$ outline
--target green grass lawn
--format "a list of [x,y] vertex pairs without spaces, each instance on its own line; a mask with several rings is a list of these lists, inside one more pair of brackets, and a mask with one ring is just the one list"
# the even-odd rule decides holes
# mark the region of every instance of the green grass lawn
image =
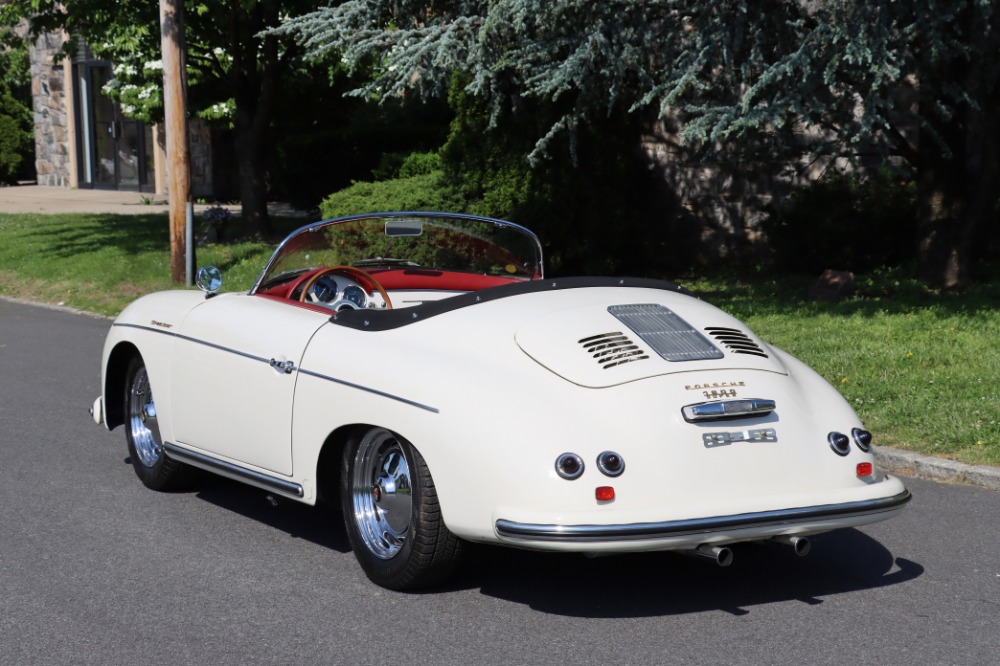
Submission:
[[[169,230],[167,214],[134,215],[0,215],[0,294],[47,303],[62,303],[71,307],[113,316],[138,296],[154,291],[177,288],[170,278]],[[198,248],[196,254],[197,265],[214,264],[224,273],[223,291],[248,290],[280,238],[268,243],[258,241],[217,244]],[[280,219],[271,221],[279,232],[286,232],[303,221]]]
[[[888,271],[859,279],[859,294],[838,304],[807,301],[806,294],[816,276],[685,275],[677,279],[701,297],[745,321],[762,338],[803,359],[837,387],[854,406],[880,443],[976,464],[1000,464],[1000,273],[960,294],[933,292],[902,276],[902,271]],[[124,216],[106,215],[0,215],[0,294],[113,315],[141,294],[174,287],[169,278],[168,223],[165,215]],[[266,241],[240,241],[197,248],[197,264],[215,264],[223,270],[225,290],[248,290],[279,238]],[[275,220],[280,234],[298,225],[302,220]]]

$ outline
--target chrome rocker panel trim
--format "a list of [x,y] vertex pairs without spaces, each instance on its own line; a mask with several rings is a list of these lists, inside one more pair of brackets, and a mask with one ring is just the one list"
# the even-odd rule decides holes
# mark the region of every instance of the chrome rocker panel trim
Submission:
[[611,525],[563,525],[519,523],[502,519],[496,520],[495,529],[500,537],[528,541],[569,542],[600,542],[656,539],[761,527],[791,525],[814,522],[818,520],[837,519],[881,513],[899,509],[913,498],[907,489],[895,496],[861,501],[703,518],[660,522]]
[[301,485],[276,477],[243,467],[186,449],[181,448],[171,442],[164,442],[163,448],[168,457],[194,466],[268,490],[274,491],[291,497],[300,498],[304,497],[304,490]]

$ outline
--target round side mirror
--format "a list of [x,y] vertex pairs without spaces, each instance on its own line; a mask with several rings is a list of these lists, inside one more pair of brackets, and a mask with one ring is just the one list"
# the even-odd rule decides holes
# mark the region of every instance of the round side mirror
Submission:
[[196,284],[201,290],[209,294],[214,294],[218,292],[222,284],[222,275],[220,270],[214,266],[208,265],[199,269],[196,276]]

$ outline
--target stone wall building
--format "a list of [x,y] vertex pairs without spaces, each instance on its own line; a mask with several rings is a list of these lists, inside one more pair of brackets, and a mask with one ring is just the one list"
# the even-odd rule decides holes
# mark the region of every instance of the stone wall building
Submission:
[[[36,38],[29,50],[31,71],[35,137],[37,183],[42,186],[113,189],[162,194],[167,193],[164,172],[166,161],[163,137],[160,128],[124,116],[114,101],[102,92],[102,87],[112,78],[111,63],[95,59],[84,44],[70,57],[60,57],[66,38],[65,34],[49,33]],[[192,193],[194,197],[211,197],[213,192],[213,172],[210,128],[200,120],[190,122]]]
[[30,61],[36,149],[36,163],[37,181],[39,185],[63,187],[76,187],[75,174],[72,165],[75,156],[72,120],[71,105],[67,104],[67,79],[65,69],[54,64],[63,40],[54,34],[46,34],[38,38],[29,51]]

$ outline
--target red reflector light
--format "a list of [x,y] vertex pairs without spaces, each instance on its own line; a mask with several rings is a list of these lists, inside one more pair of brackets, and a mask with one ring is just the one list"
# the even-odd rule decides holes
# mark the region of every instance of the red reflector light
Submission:
[[607,486],[601,486],[596,488],[595,495],[597,501],[611,501],[615,499],[615,491],[613,487]]
[[868,462],[864,462],[857,465],[857,477],[865,477],[873,475],[873,467],[872,463]]

